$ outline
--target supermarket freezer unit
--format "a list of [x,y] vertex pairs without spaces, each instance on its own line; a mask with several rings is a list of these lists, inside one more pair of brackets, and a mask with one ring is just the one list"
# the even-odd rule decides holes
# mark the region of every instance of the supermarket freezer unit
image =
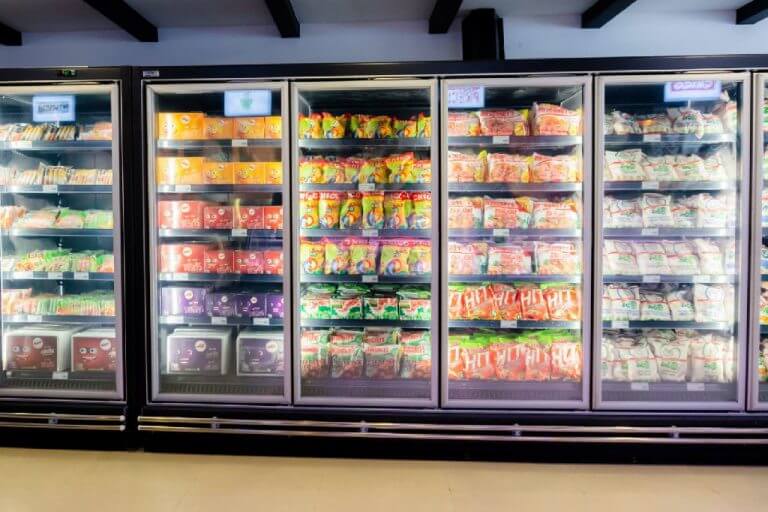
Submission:
[[140,244],[139,227],[130,213],[131,195],[136,188],[131,170],[131,116],[127,113],[132,92],[130,68],[77,68],[0,70],[0,121],[2,125],[0,202],[3,212],[0,290],[3,294],[2,331],[2,374],[0,378],[0,425],[16,432],[8,441],[29,436],[30,442],[40,442],[38,430],[68,432],[67,437],[81,436],[88,445],[105,436],[112,447],[125,439],[135,413],[129,406],[135,403],[132,372],[136,371],[143,309],[132,306],[142,270],[126,264]]
[[[675,72],[661,79],[687,78],[680,71],[716,68],[739,69],[749,58],[730,60],[724,57],[693,61],[685,59],[598,59],[582,61],[554,61],[487,63],[420,63],[416,64],[229,66],[206,68],[140,68],[135,71],[135,112],[146,116],[152,86],[173,84],[233,84],[248,89],[247,82],[253,82],[255,90],[267,83],[286,84],[295,102],[290,112],[283,111],[283,137],[292,132],[292,156],[290,177],[293,215],[285,221],[292,224],[291,254],[285,267],[284,281],[291,291],[284,299],[293,305],[293,344],[284,346],[292,387],[283,403],[271,403],[255,397],[248,405],[231,400],[231,396],[212,396],[204,400],[193,400],[188,396],[174,401],[155,393],[160,365],[151,362],[160,346],[147,324],[147,367],[154,368],[144,381],[145,389],[137,392],[144,400],[138,422],[147,442],[177,433],[199,434],[222,433],[275,436],[409,439],[523,441],[536,437],[543,441],[573,440],[576,435],[588,442],[736,442],[730,437],[741,432],[743,443],[762,443],[765,432],[762,414],[747,413],[738,395],[722,407],[680,407],[664,405],[664,399],[602,409],[592,395],[602,385],[599,372],[584,364],[579,397],[568,403],[558,403],[559,410],[538,400],[498,400],[498,394],[481,393],[465,403],[451,403],[447,378],[447,314],[440,317],[439,357],[434,357],[434,366],[440,365],[439,406],[364,399],[371,386],[356,387],[354,400],[343,397],[305,398],[300,371],[300,293],[302,281],[299,265],[301,238],[297,180],[298,159],[312,143],[303,143],[295,138],[299,114],[313,111],[300,101],[301,92],[320,82],[323,89],[345,91],[362,79],[372,84],[396,85],[398,80],[428,82],[435,77],[446,78],[438,83],[441,95],[455,78],[471,83],[475,74],[477,84],[507,80],[513,89],[517,80],[529,87],[556,88],[565,83],[582,87],[584,113],[594,109],[597,119],[604,106],[588,102],[594,75],[609,70],[655,71],[661,65]],[[601,287],[603,277],[594,271],[589,253],[597,244],[585,240],[582,284],[583,307],[580,327],[583,337],[591,330],[591,338],[604,327],[590,316],[600,299],[590,285]],[[590,225],[600,226],[599,211],[592,212],[588,199],[600,173],[584,168],[584,212],[579,230],[601,234]],[[590,145],[593,134],[592,115],[585,115],[582,148],[585,165],[593,157]],[[739,348],[746,345],[745,285],[739,288]],[[307,322],[312,326],[362,327],[361,321],[324,319]],[[440,310],[445,311],[447,274],[442,254],[439,269],[433,268],[433,276],[442,275]],[[144,117],[142,150],[145,169],[155,165],[147,160],[153,152]],[[433,130],[444,126],[447,105],[432,105]],[[739,353],[738,387],[744,390],[747,374],[745,350]],[[600,349],[594,341],[583,348],[584,361],[599,359]],[[327,140],[315,144],[320,149],[343,152],[337,141]],[[748,77],[727,74],[744,85],[742,101],[748,101]],[[441,187],[445,187],[446,159],[442,153],[439,167]],[[498,323],[499,328],[518,330],[528,326],[523,323]],[[148,181],[143,186],[145,200],[155,178],[142,173]],[[444,213],[448,195],[432,202]],[[442,233],[440,252],[446,251],[445,225],[438,226]],[[553,74],[571,71],[574,76],[535,76],[536,72]],[[700,393],[701,385],[685,386],[683,393]],[[651,385],[644,383],[629,391],[647,393]],[[144,218],[144,233],[151,233],[152,218]],[[603,132],[595,132],[595,146],[602,143]],[[148,316],[157,306],[155,302],[146,305]],[[442,138],[441,152],[451,145]],[[148,275],[146,290],[155,286]],[[741,173],[749,159],[742,158]],[[152,208],[145,202],[144,215]],[[743,237],[739,246],[744,256]],[[146,260],[147,269],[155,264]]]

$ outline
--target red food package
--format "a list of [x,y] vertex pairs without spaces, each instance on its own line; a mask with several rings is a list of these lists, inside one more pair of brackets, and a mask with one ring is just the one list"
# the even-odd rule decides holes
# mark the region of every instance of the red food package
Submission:
[[570,110],[558,105],[533,103],[533,135],[578,136],[581,132],[581,120],[582,114],[581,109],[575,110]]
[[266,250],[262,253],[264,254],[264,273],[272,275],[283,275],[283,254],[282,250]]
[[494,182],[519,183],[528,183],[530,179],[531,156],[499,153],[489,153],[487,156],[488,169],[487,182]]
[[237,228],[248,229],[264,229],[264,208],[261,206],[239,206],[237,209],[237,215],[236,224]]
[[493,379],[495,375],[495,369],[493,364],[489,345],[481,343],[466,343],[461,348],[461,355],[464,379],[473,380],[484,380]]
[[233,208],[230,206],[209,206],[204,208],[204,229],[232,229],[234,225],[233,220]]
[[449,338],[448,361],[448,376],[450,380],[461,380],[464,378],[463,367],[463,361],[461,355],[461,349],[458,340],[453,340]]
[[205,250],[205,265],[204,272],[209,273],[234,273],[234,251],[230,249],[216,249],[210,248]]
[[448,182],[485,182],[485,172],[486,162],[484,153],[476,155],[453,151],[448,151]]
[[532,321],[544,321],[549,320],[549,316],[546,301],[542,290],[537,287],[525,287],[518,290],[520,300],[522,319]]
[[496,378],[500,380],[513,381],[521,381],[525,380],[526,374],[526,353],[527,345],[523,343],[511,342],[503,342],[501,343],[493,343],[490,347]]
[[160,272],[196,273],[200,273],[204,271],[205,254],[206,246],[202,244],[165,244],[160,246]]
[[528,122],[529,112],[527,109],[519,110],[507,109],[505,110],[483,110],[478,113],[482,134],[488,136],[504,135],[513,136],[525,136],[530,135]]
[[564,337],[553,340],[551,347],[551,379],[556,380],[580,381],[582,377],[582,348],[579,342],[570,337]]
[[491,285],[493,292],[495,303],[500,315],[500,320],[517,320],[521,318],[522,314],[520,302],[518,296],[518,291],[511,285],[499,283],[495,283]]
[[263,251],[251,250],[236,250],[234,255],[236,271],[242,274],[263,274],[265,264]]
[[558,321],[578,321],[581,317],[581,302],[580,289],[571,287],[553,287],[551,288],[546,288],[543,293],[545,298],[550,319]]
[[527,342],[525,351],[526,357],[526,363],[525,380],[532,381],[536,381],[549,380],[551,373],[551,360],[550,345],[535,341]]
[[463,300],[464,314],[468,319],[489,320],[499,320],[499,314],[494,297],[492,287],[488,284],[480,285],[467,285],[463,294]]
[[160,229],[201,229],[203,225],[204,210],[208,203],[202,201],[158,201],[158,224]]
[[277,206],[263,206],[264,224],[264,229],[275,230],[283,229],[283,208],[281,204]]
[[459,320],[463,319],[465,314],[464,301],[464,287],[457,287],[449,286],[448,295],[448,315],[450,320]]
[[476,136],[480,135],[480,124],[476,112],[449,112],[447,124],[448,136]]

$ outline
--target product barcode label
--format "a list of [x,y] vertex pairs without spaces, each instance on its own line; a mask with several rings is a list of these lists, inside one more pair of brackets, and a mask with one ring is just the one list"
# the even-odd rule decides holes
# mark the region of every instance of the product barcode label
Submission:
[[647,134],[643,136],[643,141],[646,142],[660,142],[661,140],[661,135],[659,134]]
[[510,141],[510,137],[508,136],[493,136],[492,140],[493,144],[508,144]]
[[703,383],[687,383],[686,386],[687,391],[698,392],[706,391],[705,390],[705,384]]
[[659,182],[657,181],[643,181],[640,187],[644,190],[655,190],[659,188]]
[[42,320],[42,316],[38,315],[27,315],[26,320],[26,321],[31,322],[41,322]]
[[55,371],[57,372],[52,372],[51,376],[52,380],[67,380],[68,378],[68,372],[64,371]]
[[362,278],[362,282],[367,283],[377,283],[378,281],[378,275],[363,275]]
[[374,191],[375,189],[375,183],[360,183],[358,187],[359,191]]
[[629,328],[629,322],[627,321],[612,321],[611,324],[611,328],[616,329],[625,329]]
[[262,317],[258,318],[253,318],[252,320],[252,324],[255,325],[262,326],[266,326],[270,325],[270,319],[265,317]]
[[189,274],[187,273],[172,273],[171,276],[172,280],[185,281],[189,279]]
[[211,324],[216,325],[226,325],[227,321],[227,317],[223,317],[213,316],[215,317],[211,317]]
[[52,193],[57,193],[58,191],[58,186],[56,185],[44,185],[42,186],[42,190],[43,192]]
[[165,318],[165,323],[172,324],[179,324],[183,323],[183,319],[184,320],[182,316],[168,316],[166,317]]
[[501,320],[500,323],[500,328],[517,328],[517,321],[511,320]]
[[89,273],[87,272],[74,272],[72,277],[76,280],[89,280]]
[[248,233],[247,234],[247,229],[239,228],[235,229],[232,229],[231,234],[232,237],[246,237]]
[[504,237],[509,236],[510,232],[509,229],[503,228],[499,229],[498,227],[497,229],[493,229],[493,236],[498,237]]
[[644,275],[642,279],[643,283],[659,283],[660,281],[660,276],[658,275]]
[[691,280],[695,283],[705,283],[711,281],[711,276],[707,275],[694,275]]
[[232,147],[247,147],[248,145],[248,141],[244,139],[233,139],[232,142]]
[[31,279],[33,276],[33,272],[23,271],[25,272],[13,272],[12,276],[16,279]]
[[362,236],[367,237],[377,237],[378,235],[378,230],[376,229],[363,229],[362,232]]
[[658,228],[643,228],[641,231],[641,235],[644,236],[658,236],[659,232]]
[[178,192],[190,192],[191,190],[191,186],[189,185],[176,185],[175,187],[175,191]]
[[649,391],[649,383],[645,382],[632,382],[630,385],[630,389],[633,391]]

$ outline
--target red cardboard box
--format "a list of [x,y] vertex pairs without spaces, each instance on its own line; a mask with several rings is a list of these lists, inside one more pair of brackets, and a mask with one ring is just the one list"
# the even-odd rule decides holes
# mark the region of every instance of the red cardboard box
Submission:
[[283,275],[283,254],[282,250],[264,250],[264,273],[274,275]]
[[264,229],[275,230],[283,229],[283,207],[280,205],[276,206],[263,206],[264,218]]
[[264,206],[239,206],[238,210],[237,227],[247,229],[264,229]]
[[230,249],[210,249],[210,248],[205,251],[205,273],[234,273],[234,251]]
[[160,229],[201,229],[203,225],[204,210],[207,205],[204,201],[158,201],[158,223]]
[[233,208],[230,206],[209,206],[204,208],[204,229],[231,229],[234,227],[233,216]]
[[202,244],[166,244],[160,246],[160,272],[196,273],[200,273],[204,271],[204,267],[206,246]]
[[263,274],[265,262],[264,259],[264,254],[262,251],[254,250],[237,250],[235,253],[235,266],[238,273],[245,274]]

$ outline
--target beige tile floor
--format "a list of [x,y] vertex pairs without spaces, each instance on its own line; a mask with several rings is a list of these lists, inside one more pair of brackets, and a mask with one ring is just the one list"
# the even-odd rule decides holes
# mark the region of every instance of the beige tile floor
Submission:
[[469,462],[362,460],[157,454],[134,452],[99,452],[19,449],[0,449],[0,512],[53,511],[60,512],[179,511],[188,512],[229,510],[261,512],[298,511],[366,512],[387,511],[536,511],[591,512],[612,511],[768,511],[768,498],[764,492],[768,477],[768,468],[656,466],[559,465]]

